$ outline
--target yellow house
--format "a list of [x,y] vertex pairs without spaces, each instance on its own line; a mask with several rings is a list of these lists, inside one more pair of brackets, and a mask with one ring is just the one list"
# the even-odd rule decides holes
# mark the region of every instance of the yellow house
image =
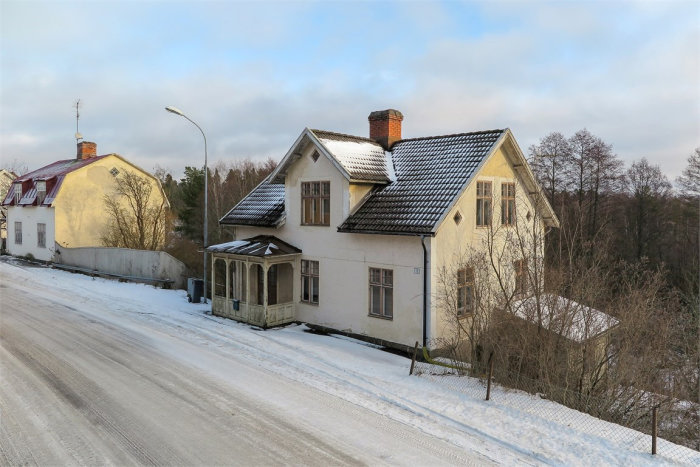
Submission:
[[517,211],[539,232],[559,224],[509,129],[472,132],[451,135],[401,139],[402,113],[392,109],[369,114],[369,138],[305,128],[272,174],[220,220],[220,224],[234,227],[234,242],[212,246],[212,313],[267,327],[297,321],[402,348],[411,347],[417,341],[427,345],[449,332],[446,313],[435,298],[442,270],[454,261],[456,253],[481,245],[495,225],[511,228]]
[[[14,173],[5,169],[0,169],[0,199],[4,199],[6,196],[12,182],[17,177]],[[7,224],[6,222],[7,210],[4,206],[0,206],[0,249],[4,251],[6,247],[7,230],[6,228]]]
[[60,262],[60,247],[93,247],[102,246],[101,239],[110,220],[105,208],[105,196],[113,196],[118,178],[128,172],[134,172],[142,176],[152,184],[151,202],[159,204],[167,201],[158,179],[116,154],[97,156],[97,147],[95,143],[83,141],[77,144],[77,158],[58,161],[15,179],[12,184],[2,204],[7,210],[7,221],[8,231],[7,248],[10,254],[18,256],[32,255],[35,259]]

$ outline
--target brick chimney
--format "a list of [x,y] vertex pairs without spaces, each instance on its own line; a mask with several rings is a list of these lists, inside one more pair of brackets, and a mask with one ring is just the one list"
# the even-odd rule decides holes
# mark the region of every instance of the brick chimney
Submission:
[[368,118],[370,129],[370,139],[376,140],[386,151],[390,149],[393,143],[401,139],[401,123],[403,119],[403,115],[397,110],[389,109],[387,110],[371,112]]
[[96,143],[92,142],[83,141],[77,144],[77,159],[87,159],[92,157],[96,157],[97,155]]

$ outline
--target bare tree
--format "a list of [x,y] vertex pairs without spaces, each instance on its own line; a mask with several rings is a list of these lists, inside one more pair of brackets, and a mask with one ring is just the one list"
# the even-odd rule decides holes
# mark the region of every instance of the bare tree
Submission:
[[650,250],[656,245],[655,240],[663,228],[661,224],[662,217],[659,215],[663,207],[664,202],[671,190],[671,184],[658,166],[650,165],[645,158],[633,163],[626,173],[627,189],[633,199],[632,211],[629,216],[637,260],[649,256]]
[[125,170],[116,179],[113,193],[104,196],[105,207],[110,220],[102,237],[102,242],[104,246],[151,250],[157,250],[164,246],[167,234],[170,230],[170,216],[168,208],[167,199],[159,193],[154,193],[154,188],[158,188],[153,181],[132,171]]
[[683,171],[682,175],[677,178],[676,181],[679,186],[681,191],[685,196],[697,198],[700,197],[700,147],[695,149],[694,153],[688,157],[688,165]]
[[530,146],[530,165],[537,178],[546,191],[551,205],[555,206],[555,195],[564,189],[564,172],[567,162],[571,156],[571,144],[560,132],[553,132],[541,139],[538,144]]

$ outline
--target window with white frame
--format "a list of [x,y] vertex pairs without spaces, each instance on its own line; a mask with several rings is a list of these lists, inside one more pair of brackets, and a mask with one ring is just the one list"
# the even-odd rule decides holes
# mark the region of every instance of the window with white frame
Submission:
[[369,268],[369,293],[370,297],[369,304],[369,315],[374,316],[392,319],[393,315],[393,270],[377,268]]
[[319,182],[301,182],[302,217],[301,221],[302,225],[313,225],[326,226],[330,225],[330,181]]
[[515,183],[501,183],[501,215],[502,225],[515,225]]
[[22,197],[22,184],[20,183],[15,183],[14,186],[14,194],[15,204],[19,204],[20,201]]
[[463,317],[474,311],[474,272],[473,268],[468,267],[457,270],[457,313],[458,317]]
[[319,262],[311,260],[301,260],[301,268],[302,294],[301,301],[312,304],[319,304]]
[[15,221],[14,225],[15,229],[15,244],[17,245],[21,245],[22,243],[22,222]]
[[476,217],[476,225],[480,227],[491,226],[492,194],[492,183],[489,181],[477,181]]
[[37,246],[41,248],[45,248],[46,246],[46,224],[44,223],[37,223]]
[[46,196],[46,181],[42,180],[36,182],[37,196],[37,205],[41,205],[43,202]]

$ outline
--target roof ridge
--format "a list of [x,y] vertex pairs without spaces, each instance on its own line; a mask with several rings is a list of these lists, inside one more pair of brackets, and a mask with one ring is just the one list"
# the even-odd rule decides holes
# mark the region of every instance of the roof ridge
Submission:
[[329,134],[331,135],[343,137],[347,138],[351,138],[360,140],[376,144],[376,145],[380,146],[378,142],[370,138],[366,137],[359,136],[341,133],[328,130],[310,129],[312,132],[316,133],[316,132]]
[[459,136],[467,136],[483,134],[494,133],[501,133],[507,130],[505,128],[503,129],[483,130],[471,132],[467,132],[451,134],[444,135],[428,136],[411,138],[407,138],[398,140],[393,144],[395,145],[402,142],[411,141],[415,141],[433,139],[438,139]]

